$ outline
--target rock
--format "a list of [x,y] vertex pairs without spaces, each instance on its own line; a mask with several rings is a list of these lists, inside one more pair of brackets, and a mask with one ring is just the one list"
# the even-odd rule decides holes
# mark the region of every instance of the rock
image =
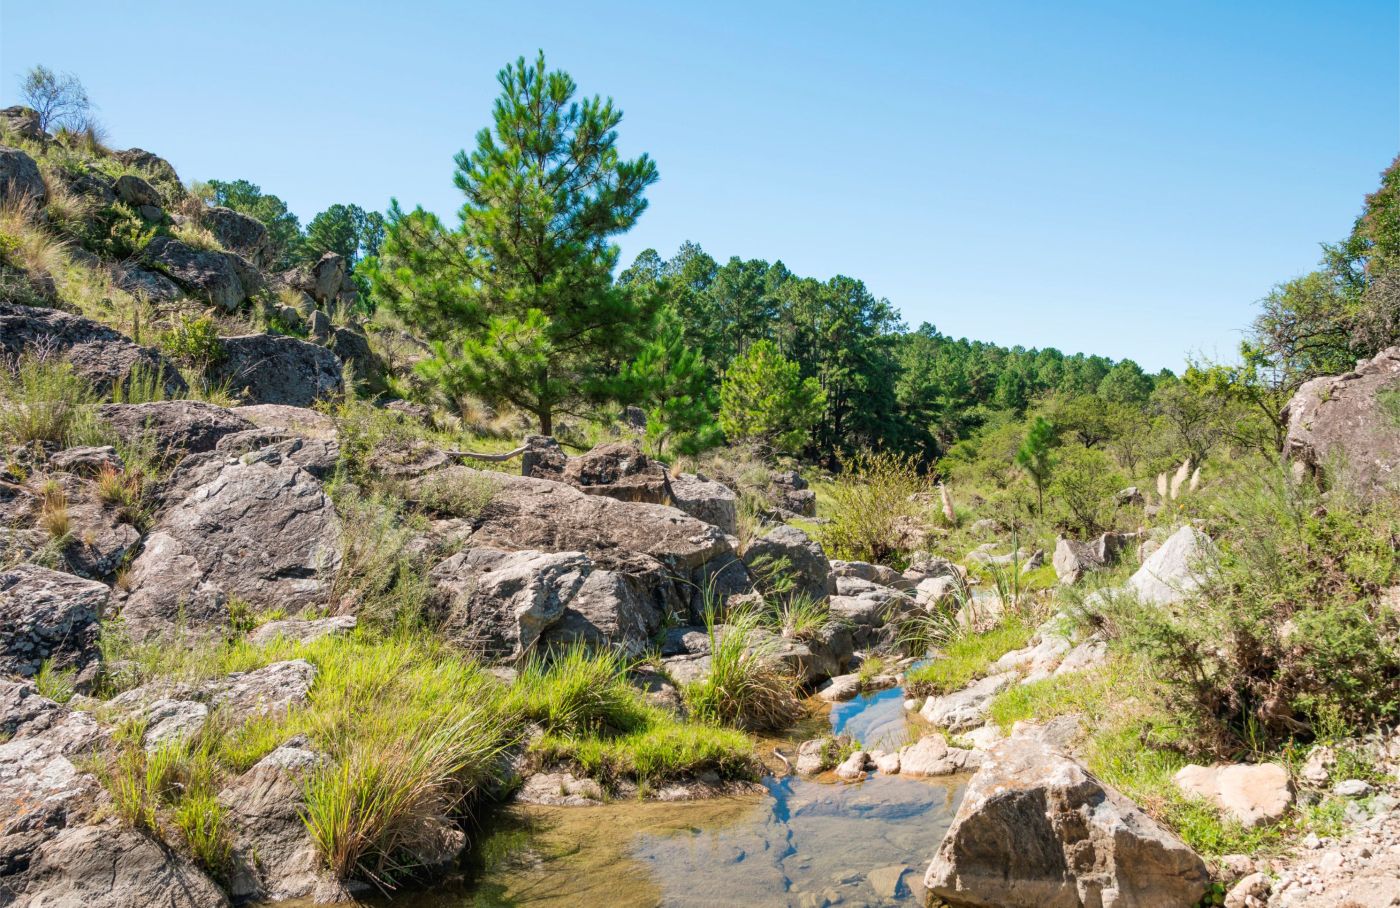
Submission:
[[1262,872],[1254,872],[1243,878],[1231,888],[1225,897],[1224,904],[1225,908],[1263,908],[1271,891],[1272,886],[1269,876]]
[[526,779],[516,797],[522,802],[558,806],[591,806],[600,803],[604,796],[598,783],[590,779],[580,779],[567,772],[553,773],[535,773]]
[[105,585],[31,564],[19,564],[0,572],[0,672],[29,677],[36,674],[44,661],[51,660],[54,669],[82,671],[98,658],[97,645],[101,619],[110,593]]
[[878,899],[892,901],[906,894],[907,889],[903,881],[905,875],[910,871],[906,865],[891,865],[872,870],[867,875],[867,880]]
[[915,601],[919,606],[927,610],[951,604],[962,587],[958,579],[950,576],[930,577],[920,581],[914,589]]
[[886,566],[864,562],[831,560],[832,574],[839,586],[841,577],[855,578],[879,585],[903,591],[915,589],[915,584],[893,569]]
[[738,497],[733,491],[721,483],[707,480],[694,474],[682,473],[670,479],[670,487],[674,505],[689,515],[719,528],[728,535],[736,535],[738,528]]
[[825,702],[843,702],[854,698],[860,693],[862,688],[859,674],[848,674],[833,677],[817,691],[817,696]]
[[154,632],[172,630],[177,622],[188,622],[192,628],[222,627],[229,618],[229,599],[235,596],[257,610],[282,608],[292,614],[322,604],[340,560],[340,521],[317,479],[271,449],[253,455],[208,463],[206,473],[191,482],[188,494],[161,517],[150,533],[128,576],[130,593],[122,613],[128,631],[139,639]]
[[227,383],[230,391],[240,396],[249,404],[277,404],[308,408],[318,400],[332,396],[342,390],[341,363],[336,354],[325,348],[289,336],[266,334],[251,334],[222,339],[224,356],[209,369],[209,380],[216,383]]
[[985,538],[1005,532],[1005,526],[999,521],[993,518],[982,518],[972,523],[969,527],[969,531],[975,536]]
[[1300,773],[1301,779],[1315,786],[1321,786],[1327,783],[1336,764],[1336,750],[1328,745],[1314,745],[1310,751],[1307,759]]
[[1292,802],[1293,797],[1287,769],[1278,763],[1203,766],[1192,764],[1182,768],[1174,777],[1175,785],[1187,796],[1205,799],[1232,816],[1247,827],[1253,828],[1276,821],[1284,816]]
[[901,758],[899,752],[889,753],[882,751],[873,751],[871,755],[871,761],[878,772],[889,775],[898,774],[901,770]]
[[1355,798],[1365,797],[1372,792],[1373,786],[1364,780],[1356,779],[1348,779],[1337,783],[1333,788],[1332,793],[1340,797]]
[[1204,893],[1210,877],[1204,864],[1187,846],[1116,791],[1096,779],[1074,761],[1037,740],[1013,737],[994,746],[967,788],[962,803],[923,880],[932,896],[957,906],[1004,906],[1010,908],[1076,908],[1090,904],[1163,908],[1194,905]]
[[228,312],[234,311],[247,299],[249,290],[242,283],[232,257],[224,252],[196,249],[171,236],[158,236],[146,246],[143,255],[148,265],[163,273],[193,295]]
[[924,736],[916,742],[901,749],[898,755],[901,774],[913,777],[934,777],[954,774],[979,765],[982,757],[977,752],[949,747],[942,735],[935,733]]
[[1054,676],[1061,676],[1098,667],[1106,662],[1108,657],[1107,642],[1097,638],[1090,638],[1078,644],[1065,655],[1053,672]]
[[1131,486],[1121,490],[1115,494],[1114,499],[1117,504],[1121,506],[1143,506],[1146,502],[1145,496],[1137,486]]
[[210,714],[207,704],[194,700],[160,699],[148,704],[142,716],[145,728],[142,740],[146,752],[154,752],[165,746],[178,744],[193,739],[204,727]]
[[792,593],[806,595],[816,599],[823,599],[836,593],[836,582],[829,562],[820,544],[795,527],[781,524],[751,544],[743,555],[743,560],[751,572],[760,573],[764,570],[784,569],[793,581]]
[[814,517],[816,513],[816,495],[808,488],[808,484],[796,470],[777,472],[770,480],[769,497],[773,504],[782,509],[803,517]]
[[841,750],[850,743],[849,737],[842,735],[834,737],[821,737],[804,741],[798,746],[794,769],[797,774],[803,776],[815,775],[836,765],[838,756]]
[[848,756],[835,770],[836,776],[844,781],[859,781],[865,778],[870,758],[868,753],[864,751],[856,751]]
[[255,670],[233,673],[207,683],[201,692],[221,714],[233,722],[238,723],[257,717],[272,717],[283,715],[306,703],[317,674],[316,667],[304,659],[293,659],[273,663]]
[[237,900],[278,901],[303,898],[313,893],[322,874],[319,853],[300,816],[304,808],[303,787],[305,775],[320,763],[321,757],[309,748],[304,738],[294,738],[267,755],[246,773],[232,781],[217,796],[225,808],[232,849],[228,880],[229,893]]
[[189,454],[212,451],[220,439],[226,435],[254,428],[254,424],[244,419],[233,411],[203,402],[187,400],[170,400],[137,404],[107,404],[98,408],[98,416],[129,444],[149,443],[157,455],[175,460]]
[[589,558],[580,552],[543,553],[529,550],[510,553],[488,548],[477,548],[456,554],[433,569],[429,576],[434,588],[432,606],[435,612],[443,616],[441,633],[455,644],[490,657],[515,659],[531,649],[544,631],[561,618],[593,568]]
[[1400,474],[1400,432],[1392,402],[1400,384],[1400,347],[1389,347],[1370,360],[1358,362],[1356,369],[1343,375],[1314,378],[1301,386],[1283,411],[1288,424],[1284,447],[1287,456],[1315,474],[1339,467],[1342,474],[1339,478],[1345,485],[1362,494],[1374,495],[1384,489],[1394,489]]
[[1087,573],[1098,570],[1115,563],[1129,540],[1133,537],[1117,533],[1104,533],[1091,542],[1083,543],[1063,537],[1058,538],[1052,561],[1058,579],[1063,583],[1075,583]]
[[255,645],[264,645],[280,638],[293,642],[305,644],[325,636],[343,636],[353,631],[357,624],[357,619],[353,616],[335,616],[326,618],[305,620],[297,619],[287,619],[268,622],[250,632],[247,637],[248,641]]
[[277,404],[241,405],[229,411],[258,428],[272,430],[309,439],[336,440],[339,436],[335,420],[325,414],[310,408]]
[[1214,545],[1207,535],[1187,524],[1174,532],[1161,547],[1151,554],[1129,580],[1127,585],[1145,604],[1170,605],[1184,600],[1204,583],[1204,571],[1217,555]]
[[114,192],[122,201],[136,208],[147,206],[159,209],[166,203],[158,191],[145,180],[138,176],[127,173],[117,178],[114,185]]
[[631,658],[641,657],[649,649],[661,628],[665,613],[665,596],[657,591],[667,583],[665,575],[639,576],[616,571],[591,569],[591,561],[589,572],[577,591],[568,601],[562,615],[542,632],[539,642],[546,647],[581,643],[597,648],[615,647]]
[[21,150],[0,144],[0,203],[19,203],[24,199],[28,199],[36,211],[43,208],[48,202],[48,191],[35,161],[27,154]]
[[993,698],[1017,680],[1017,672],[1005,672],[980,679],[962,690],[947,695],[930,697],[920,711],[920,715],[934,725],[955,732],[981,725]]
[[99,395],[109,394],[113,385],[123,383],[136,370],[158,377],[164,392],[173,398],[188,394],[188,387],[176,368],[157,351],[139,346],[118,332],[91,320],[56,310],[15,305],[0,301],[0,354],[12,359],[27,353],[58,356],[72,365],[74,372],[87,380]]
[[325,304],[334,303],[344,284],[348,271],[348,266],[343,256],[333,252],[325,252],[311,268],[312,286],[308,291],[318,303]]
[[917,552],[910,556],[908,568],[903,572],[903,577],[912,583],[917,584],[926,579],[941,577],[960,578],[965,576],[966,572],[959,566],[947,559],[927,552]]
[[42,140],[47,136],[40,125],[41,121],[37,112],[30,108],[20,105],[0,109],[0,125],[6,130],[32,140]]
[[135,265],[130,265],[120,269],[116,282],[119,288],[152,302],[172,302],[181,298],[185,295],[180,287],[162,273]]
[[331,333],[328,340],[328,346],[343,363],[350,366],[353,379],[357,386],[371,387],[378,382],[383,371],[383,365],[375,355],[363,330],[349,327],[337,327]]
[[182,186],[181,181],[173,167],[164,159],[148,151],[138,148],[133,148],[122,151],[113,152],[113,157],[124,164],[146,171],[149,176],[159,182],[176,187]]
[[319,309],[309,313],[307,330],[311,341],[318,344],[324,344],[328,342],[335,327],[329,317]]
[[223,206],[213,206],[204,210],[201,215],[202,224],[210,231],[224,248],[238,254],[259,267],[264,267],[270,263],[270,248],[267,229],[258,219]]
[[124,468],[123,461],[113,446],[80,446],[62,450],[51,456],[48,461],[48,468],[91,477],[109,469],[120,473]]
[[15,891],[19,896],[16,906],[81,906],[85,908],[130,908],[134,906],[159,906],[163,908],[225,908],[229,904],[223,893],[207,876],[171,849],[165,848],[143,834],[110,821],[100,826],[85,826],[66,829],[39,846]]
[[620,501],[659,504],[669,504],[672,500],[671,487],[664,467],[649,460],[638,447],[629,442],[600,444],[582,456],[569,458],[565,464],[562,476],[563,480],[588,494],[606,496]]

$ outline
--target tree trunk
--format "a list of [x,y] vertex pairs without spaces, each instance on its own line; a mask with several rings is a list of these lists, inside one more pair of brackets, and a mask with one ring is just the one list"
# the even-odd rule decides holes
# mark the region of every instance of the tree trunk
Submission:
[[546,436],[553,436],[553,427],[552,412],[547,410],[536,414],[540,423],[540,434]]

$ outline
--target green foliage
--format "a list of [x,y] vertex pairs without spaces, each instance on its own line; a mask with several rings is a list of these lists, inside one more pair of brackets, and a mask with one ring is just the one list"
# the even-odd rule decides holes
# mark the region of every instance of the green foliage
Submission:
[[422,373],[453,399],[472,393],[491,402],[507,401],[537,417],[542,434],[552,434],[554,416],[605,398],[617,364],[632,359],[654,318],[651,298],[612,281],[618,251],[607,240],[631,227],[646,208],[645,191],[657,178],[656,165],[645,155],[627,162],[616,153],[616,129],[623,116],[608,99],[590,98],[575,102],[576,84],[565,72],[547,70],[542,53],[532,64],[522,58],[501,71],[492,128],[479,131],[474,151],[458,153],[455,183],[465,196],[460,230],[448,230],[433,215],[391,208],[382,255],[365,265],[377,299],[435,340],[434,355]]
[[34,679],[37,690],[43,696],[60,703],[67,703],[75,694],[75,681],[77,672],[73,669],[55,669],[52,659],[44,659]]
[[908,554],[897,549],[900,532],[898,526],[902,521],[926,516],[917,496],[933,493],[928,478],[918,473],[912,458],[890,452],[878,453],[863,451],[854,456],[845,464],[846,472],[825,488],[827,500],[824,515],[829,521],[817,527],[818,538],[829,555],[842,559],[893,565]]
[[196,315],[181,312],[170,327],[158,335],[157,344],[166,355],[185,363],[203,368],[220,360],[224,354],[217,327],[212,318],[206,314]]
[[658,317],[660,332],[654,340],[641,349],[636,359],[622,370],[619,381],[624,387],[617,396],[621,399],[638,401],[646,413],[646,438],[660,457],[668,445],[683,454],[694,454],[722,443],[722,437],[716,419],[719,403],[713,374],[696,351],[687,345],[679,319],[674,312],[664,311]]
[[1055,471],[1048,489],[1053,501],[1063,510],[1058,516],[1060,524],[1072,534],[1082,537],[1095,535],[1111,527],[1116,510],[1114,494],[1128,484],[1127,478],[1118,472],[1110,457],[1102,451],[1075,445],[1063,447],[1057,453]]
[[64,447],[87,443],[94,438],[96,430],[95,408],[97,399],[87,382],[75,373],[70,362],[52,355],[26,353],[14,362],[0,362],[0,400],[6,403],[0,407],[0,439],[8,444],[23,445],[35,442],[48,442]]
[[798,364],[784,358],[771,341],[758,341],[731,363],[721,386],[719,422],[730,442],[755,442],[777,451],[796,452],[805,446],[825,404],[825,394],[816,378],[803,378]]
[[910,671],[906,677],[906,689],[913,696],[928,696],[946,694],[960,689],[987,671],[990,665],[1006,653],[1025,647],[1035,631],[1020,615],[1010,614],[994,627],[984,632],[970,632],[959,636],[947,644],[942,653],[926,664]]
[[276,195],[263,193],[260,187],[246,180],[239,179],[231,181],[210,180],[201,187],[210,204],[226,207],[258,219],[267,228],[273,268],[286,268],[296,263],[301,237],[301,228],[297,217],[291,213],[285,202]]
[[1036,417],[1029,428],[1023,441],[1015,456],[1015,462],[1031,479],[1036,486],[1039,514],[1044,515],[1044,491],[1049,482],[1054,463],[1054,459],[1051,452],[1055,439],[1054,428],[1044,417]]
[[378,212],[368,212],[356,205],[336,204],[315,216],[307,226],[301,249],[302,258],[313,262],[327,252],[334,252],[342,256],[352,266],[365,257],[378,255],[384,240],[386,227],[384,217]]
[[707,618],[707,629],[710,641],[711,667],[709,677],[685,686],[684,695],[691,714],[704,721],[729,724],[743,729],[768,730],[787,727],[802,714],[802,706],[794,694],[798,682],[774,659],[772,639],[758,635],[758,617],[748,613],[730,615],[723,627],[717,626],[712,612]]

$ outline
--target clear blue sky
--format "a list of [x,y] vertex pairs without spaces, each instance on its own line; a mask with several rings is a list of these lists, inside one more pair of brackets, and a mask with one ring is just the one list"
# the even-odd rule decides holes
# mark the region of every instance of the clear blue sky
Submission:
[[500,65],[541,48],[587,92],[611,95],[627,114],[620,131],[624,153],[651,152],[662,174],[641,224],[621,241],[625,262],[649,245],[667,255],[689,238],[716,255],[781,259],[799,274],[857,276],[900,308],[911,327],[926,319],[951,335],[1132,357],[1147,367],[1180,367],[1188,353],[1231,356],[1258,300],[1274,282],[1309,270],[1323,241],[1341,237],[1400,144],[1400,28],[1396,2],[1264,2],[585,3],[347,2],[92,2],[0,0],[0,101],[14,102],[22,72],[38,61],[82,76],[117,146],[139,145],[169,158],[184,178],[247,178],[282,196],[303,219],[338,200],[383,209],[391,197],[453,215],[452,157],[486,123]]

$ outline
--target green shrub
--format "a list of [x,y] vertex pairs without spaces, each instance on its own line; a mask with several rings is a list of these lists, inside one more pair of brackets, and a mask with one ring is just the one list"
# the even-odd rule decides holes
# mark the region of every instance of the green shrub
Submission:
[[827,488],[828,507],[825,515],[829,520],[818,529],[819,540],[830,556],[847,560],[858,560],[897,566],[907,553],[896,547],[901,535],[900,524],[911,519],[920,520],[929,517],[927,507],[919,504],[919,495],[932,493],[930,482],[917,471],[914,460],[898,454],[862,452],[845,464],[846,472]]
[[171,327],[159,333],[157,344],[171,358],[202,368],[219,361],[224,355],[223,346],[213,319],[208,314],[196,315],[181,313]]

